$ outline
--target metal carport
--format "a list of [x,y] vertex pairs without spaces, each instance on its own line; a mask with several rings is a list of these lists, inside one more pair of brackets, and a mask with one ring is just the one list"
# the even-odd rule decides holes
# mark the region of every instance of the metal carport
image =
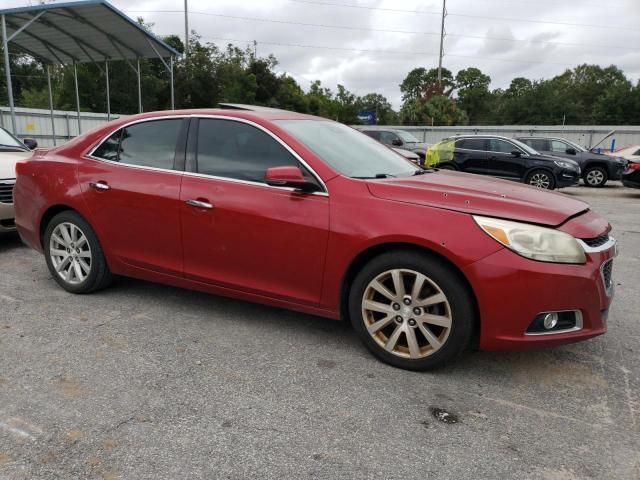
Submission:
[[0,20],[2,31],[2,40],[9,106],[11,111],[12,129],[16,135],[15,106],[13,96],[8,48],[10,43],[18,50],[32,57],[46,65],[52,125],[55,145],[55,126],[53,122],[53,103],[51,87],[50,64],[73,65],[78,126],[78,133],[81,129],[77,69],[77,63],[95,63],[105,75],[107,114],[110,118],[109,69],[109,60],[124,60],[137,74],[138,108],[142,112],[140,58],[160,58],[170,75],[171,107],[175,109],[173,71],[174,59],[179,53],[104,0],[87,0],[81,1],[16,8],[0,10]]

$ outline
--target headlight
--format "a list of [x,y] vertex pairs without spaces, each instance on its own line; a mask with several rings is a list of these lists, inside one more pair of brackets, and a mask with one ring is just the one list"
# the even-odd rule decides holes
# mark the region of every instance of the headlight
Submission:
[[555,164],[559,167],[572,170],[576,170],[577,169],[576,165],[573,164],[569,162],[563,161],[554,161]]
[[489,235],[504,246],[525,257],[535,260],[547,262],[581,264],[586,262],[585,252],[577,240],[570,235],[557,230],[528,224],[478,216],[472,216],[477,224]]

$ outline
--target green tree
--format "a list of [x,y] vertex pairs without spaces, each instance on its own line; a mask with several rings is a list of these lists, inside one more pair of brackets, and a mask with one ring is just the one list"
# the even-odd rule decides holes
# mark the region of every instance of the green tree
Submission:
[[490,112],[491,94],[489,90],[491,79],[488,75],[483,74],[480,70],[474,67],[470,67],[459,71],[455,78],[455,82],[457,90],[458,103],[458,107],[462,109],[467,113],[470,124],[478,124],[486,121],[490,116]]

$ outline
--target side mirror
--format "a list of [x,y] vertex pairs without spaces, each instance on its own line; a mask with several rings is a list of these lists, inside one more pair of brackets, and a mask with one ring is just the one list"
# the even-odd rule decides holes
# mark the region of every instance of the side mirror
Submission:
[[23,141],[24,145],[28,147],[31,150],[33,150],[37,148],[38,146],[38,144],[36,140],[31,138],[24,138]]
[[570,147],[566,149],[565,153],[568,154],[572,155],[576,155],[577,151],[573,148]]
[[513,150],[512,152],[511,150],[511,155],[514,157],[521,157],[522,153],[518,150]]
[[403,144],[402,140],[401,140],[397,138],[392,140],[392,145],[397,146],[402,146]]
[[317,190],[317,184],[307,181],[304,177],[299,167],[293,166],[281,166],[279,167],[272,167],[267,169],[265,175],[265,181],[269,186],[290,187],[307,192],[311,192]]

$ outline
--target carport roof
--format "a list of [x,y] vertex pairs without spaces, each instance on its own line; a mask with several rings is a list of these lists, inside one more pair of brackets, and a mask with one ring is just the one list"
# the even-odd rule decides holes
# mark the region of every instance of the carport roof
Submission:
[[24,7],[0,10],[0,14],[5,18],[9,42],[22,51],[46,63],[57,64],[84,63],[111,60],[127,60],[139,58],[166,58],[180,55],[177,51],[147,31],[116,8],[104,0],[87,0],[82,1]]

